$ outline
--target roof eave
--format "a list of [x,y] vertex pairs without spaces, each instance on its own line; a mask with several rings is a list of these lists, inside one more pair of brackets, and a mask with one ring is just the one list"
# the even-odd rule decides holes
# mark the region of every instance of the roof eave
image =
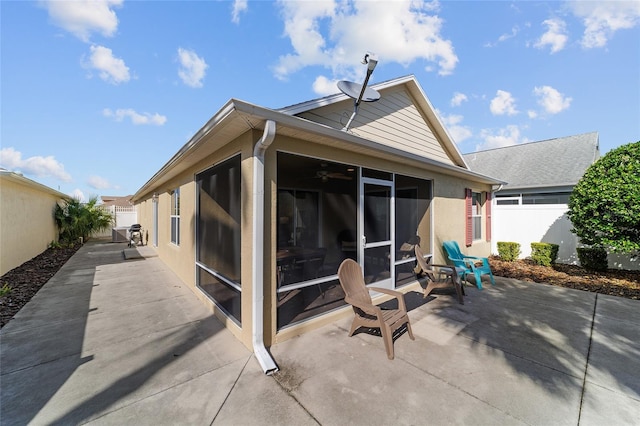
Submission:
[[[463,175],[476,182],[493,185],[505,184],[505,182],[474,172],[467,168],[447,164],[425,157],[407,152],[359,137],[353,134],[282,112],[262,107],[236,99],[231,99],[150,179],[133,195],[132,199],[134,203],[150,192],[163,176],[177,166],[183,158],[200,145],[205,137],[216,127],[220,125],[228,119],[243,119],[233,113],[236,112],[249,115],[261,121],[272,120],[281,126],[285,126],[321,136],[329,137],[359,147],[411,161],[417,164],[430,166],[446,174],[453,175]],[[252,129],[251,125],[247,122],[247,130]]]

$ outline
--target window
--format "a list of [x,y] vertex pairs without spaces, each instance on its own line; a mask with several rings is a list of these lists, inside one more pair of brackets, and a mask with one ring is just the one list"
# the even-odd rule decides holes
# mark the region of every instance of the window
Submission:
[[472,192],[472,232],[473,240],[478,240],[482,238],[482,208],[481,203],[482,197],[481,193]]
[[[472,191],[470,188],[465,188],[465,214],[466,218],[465,235],[465,246],[471,246],[473,242],[482,238],[482,201],[483,197],[482,193]],[[490,239],[490,222],[491,218],[490,203],[490,193],[485,196],[489,202],[487,204],[487,229],[486,236],[488,242]]]
[[180,189],[176,188],[171,195],[171,211],[170,215],[171,225],[171,241],[173,244],[180,245]]
[[526,205],[537,204],[568,204],[571,192],[559,192],[557,193],[544,193],[522,194],[522,204]]
[[196,175],[197,195],[196,220],[196,252],[197,286],[210,296],[214,301],[232,320],[241,326],[241,224],[242,220],[241,173],[241,157],[239,155]]
[[496,195],[496,205],[538,205],[561,204],[568,204],[571,192],[556,192],[552,193],[527,193],[504,195]]

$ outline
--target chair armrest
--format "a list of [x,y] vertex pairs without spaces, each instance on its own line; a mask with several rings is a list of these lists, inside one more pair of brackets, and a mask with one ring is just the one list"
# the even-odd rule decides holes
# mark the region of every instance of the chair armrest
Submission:
[[363,304],[353,300],[348,297],[345,297],[345,301],[352,306],[361,310],[367,314],[373,316],[380,317],[381,313],[381,308],[372,304]]
[[430,264],[429,266],[433,268],[438,268],[441,270],[443,269],[448,271],[435,271],[433,272],[442,273],[449,273],[454,274],[456,273],[455,266],[450,265],[434,264]]
[[400,309],[406,312],[406,306],[403,293],[398,291],[384,288],[374,287],[366,287],[370,290],[371,290],[389,295],[393,296],[398,300],[399,308]]

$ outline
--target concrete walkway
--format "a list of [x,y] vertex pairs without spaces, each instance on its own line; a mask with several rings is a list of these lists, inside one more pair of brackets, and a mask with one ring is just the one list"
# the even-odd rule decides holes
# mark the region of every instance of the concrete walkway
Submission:
[[353,425],[461,424],[484,425],[615,425],[640,423],[640,302],[631,300],[499,278],[495,287],[480,291],[468,286],[464,306],[445,294],[423,300],[420,293],[410,292],[407,296],[416,341],[411,341],[405,333],[395,341],[395,361],[387,360],[381,338],[364,333],[348,338],[349,318],[270,348],[282,371],[270,377],[263,374],[255,358],[209,312],[194,294],[145,246],[137,250],[143,257],[122,256],[127,244],[92,241],[84,245],[0,333],[0,425],[90,424],[95,425],[254,425]]

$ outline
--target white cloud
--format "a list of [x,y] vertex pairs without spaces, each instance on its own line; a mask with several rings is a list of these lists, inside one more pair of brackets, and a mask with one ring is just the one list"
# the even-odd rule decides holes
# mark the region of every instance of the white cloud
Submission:
[[247,0],[234,0],[232,10],[232,22],[236,23],[236,24],[240,22],[240,15],[241,13],[246,11],[248,7],[248,3]]
[[556,114],[564,110],[569,108],[569,107],[573,98],[565,96],[557,90],[550,86],[542,86],[538,87],[535,87],[533,92],[538,98],[538,104],[542,106],[547,113]]
[[453,97],[450,102],[451,106],[460,106],[463,102],[468,100],[468,97],[464,94],[459,92],[455,92]]
[[515,106],[515,100],[509,92],[501,90],[498,90],[495,97],[491,100],[490,105],[490,110],[493,115],[514,115],[519,114]]
[[447,115],[443,114],[440,110],[436,110],[437,113],[448,132],[456,144],[458,144],[471,137],[473,132],[468,127],[461,124],[464,118],[462,115],[454,115],[456,114]]
[[529,110],[528,109],[527,114],[530,119],[534,119],[537,118],[538,114],[535,110]]
[[113,118],[117,121],[122,121],[126,118],[129,118],[134,125],[154,125],[161,126],[165,124],[167,120],[167,117],[156,113],[152,114],[144,112],[145,113],[139,113],[132,109],[118,109],[114,111],[106,107],[103,111],[103,115],[106,117]]
[[441,36],[443,20],[433,12],[437,10],[438,3],[416,0],[408,1],[378,2],[355,0],[350,2],[336,1],[279,1],[284,21],[284,31],[292,46],[292,53],[280,57],[274,69],[276,77],[284,79],[289,75],[307,66],[323,66],[331,69],[334,75],[354,72],[363,76],[364,68],[356,61],[368,51],[375,52],[378,56],[381,64],[395,62],[407,66],[418,60],[438,64],[438,74],[445,75],[452,73],[458,61],[451,42]]
[[632,1],[582,1],[568,2],[569,7],[577,17],[582,18],[585,28],[581,43],[583,47],[588,48],[604,47],[608,41],[616,31],[623,29],[630,29],[640,24],[640,2],[636,0]]
[[206,70],[208,66],[203,58],[199,57],[195,52],[187,49],[179,48],[178,53],[180,67],[178,74],[185,85],[195,88],[198,88],[204,86],[202,80],[204,79]]
[[496,131],[489,129],[483,129],[481,132],[481,137],[486,142],[476,147],[476,150],[485,150],[515,145],[521,143],[528,142],[528,138],[523,138],[520,133],[520,128],[516,125],[509,125],[506,127]]
[[107,82],[114,84],[119,84],[130,80],[129,68],[127,67],[122,59],[114,57],[111,49],[97,45],[92,45],[90,48],[91,52],[89,60],[85,65],[85,67],[98,70],[100,78]]
[[111,185],[108,180],[99,176],[93,175],[88,178],[87,184],[91,187],[95,189],[106,189],[111,188]]
[[72,181],[71,176],[64,170],[64,166],[52,156],[42,157],[44,156],[34,156],[23,159],[21,152],[17,151],[12,147],[0,149],[0,165],[8,170],[19,171],[25,174],[32,175],[39,177],[53,177],[65,182]]
[[339,89],[337,87],[337,80],[331,79],[324,76],[318,76],[313,83],[313,88],[314,92],[320,95],[324,96],[334,94],[339,92]]
[[117,29],[118,24],[118,20],[113,8],[122,5],[123,0],[83,0],[67,1],[49,0],[42,3],[47,9],[50,17],[54,24],[71,33],[83,41],[88,42],[92,33],[97,32],[107,37],[113,36]]
[[75,189],[70,195],[71,197],[80,201],[80,202],[84,202],[86,199],[84,193],[79,189]]
[[543,21],[543,24],[547,26],[547,31],[538,39],[534,45],[534,47],[541,49],[548,45],[551,49],[551,53],[556,53],[564,48],[568,39],[566,27],[566,23],[562,19],[556,18],[551,18]]
[[495,47],[496,45],[516,36],[519,32],[520,30],[518,26],[513,26],[511,32],[509,33],[503,33],[503,34],[499,36],[497,42],[493,43],[489,42],[485,43],[484,47]]

